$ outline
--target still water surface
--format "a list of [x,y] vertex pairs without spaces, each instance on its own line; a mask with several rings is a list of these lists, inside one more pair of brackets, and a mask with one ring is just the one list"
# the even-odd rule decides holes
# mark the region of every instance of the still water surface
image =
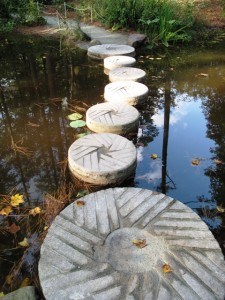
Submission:
[[[151,89],[148,101],[141,110],[141,120],[137,138],[134,138],[138,154],[138,164],[134,180],[129,184],[133,186],[150,189],[168,194],[193,208],[211,228],[224,252],[225,236],[225,215],[220,208],[225,208],[225,60],[224,47],[215,49],[199,49],[190,51],[175,49],[162,53],[139,53],[137,57],[137,66],[148,72],[144,83]],[[61,46],[59,41],[36,38],[15,36],[1,41],[0,50],[0,106],[0,195],[9,194],[12,190],[25,195],[28,203],[41,203],[44,193],[53,191],[57,188],[59,180],[59,163],[67,158],[67,150],[77,134],[77,130],[70,128],[66,116],[72,112],[68,109],[82,102],[91,105],[104,101],[103,97],[104,87],[109,81],[104,73],[102,64],[88,59],[85,52],[78,50],[71,51]],[[192,159],[198,159],[199,165],[192,165]],[[62,104],[66,96],[69,107]],[[3,252],[6,246],[2,242],[0,248]],[[158,154],[156,159],[151,159],[151,154]],[[4,218],[0,216],[1,226]],[[5,269],[11,265],[4,264]],[[29,155],[23,155],[23,151]],[[6,269],[4,275],[8,274]]]

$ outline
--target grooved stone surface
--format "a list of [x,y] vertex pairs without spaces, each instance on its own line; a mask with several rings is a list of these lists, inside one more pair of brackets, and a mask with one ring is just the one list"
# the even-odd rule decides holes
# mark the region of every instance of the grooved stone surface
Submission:
[[[223,256],[218,244],[204,222],[190,208],[166,195],[139,188],[113,188],[90,194],[74,202],[64,209],[56,218],[50,228],[41,249],[41,257],[39,263],[39,276],[44,295],[47,300],[75,299],[102,300],[137,300],[141,299],[150,300],[168,300],[173,299],[200,300],[223,300],[225,295],[225,265]],[[135,239],[145,241],[145,246],[141,249],[134,244]],[[168,264],[172,271],[168,273],[163,272],[163,264]]]
[[96,134],[91,134],[77,140],[70,146],[68,153],[68,160],[69,168],[72,174],[85,182],[92,183],[96,185],[104,185],[122,182],[130,176],[135,171],[137,156],[136,149],[132,142],[125,138],[113,133],[100,133]]
[[112,56],[104,59],[104,67],[106,71],[107,69],[106,73],[110,70],[117,68],[124,67],[129,67],[134,65],[136,61],[136,59],[132,57],[128,56]]
[[146,72],[143,70],[138,68],[128,67],[121,67],[123,68],[118,68],[109,71],[109,79],[111,82],[120,81],[127,81],[125,80],[134,81],[142,81],[145,76],[146,76]]
[[104,99],[109,102],[114,103],[126,103],[130,105],[135,105],[142,104],[147,100],[148,92],[148,87],[145,85],[141,83],[132,81],[119,81],[117,82],[113,82],[106,85],[104,91]]
[[97,45],[89,47],[88,50],[87,55],[92,58],[95,59],[101,60],[107,57],[111,56],[122,55],[126,55],[134,57],[135,55],[135,50],[133,47],[126,45],[108,44],[105,44],[101,45]]
[[92,131],[100,133],[103,132],[122,134],[131,133],[129,132],[137,131],[139,123],[139,113],[137,109],[127,104],[109,103],[102,103],[93,106],[87,110],[86,115],[86,121],[87,125]]

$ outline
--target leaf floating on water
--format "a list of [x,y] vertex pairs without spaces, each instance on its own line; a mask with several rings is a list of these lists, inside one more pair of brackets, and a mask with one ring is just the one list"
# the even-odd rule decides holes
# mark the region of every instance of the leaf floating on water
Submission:
[[6,216],[10,215],[8,214],[11,213],[13,211],[11,206],[7,206],[0,211],[0,215]]
[[213,161],[217,164],[221,164],[224,163],[220,160],[216,159]]
[[29,213],[30,215],[35,216],[36,216],[36,215],[41,213],[41,211],[40,207],[35,207],[35,208],[30,210]]
[[158,158],[158,155],[154,153],[155,154],[151,154],[151,159],[153,159],[153,160]]
[[10,203],[13,207],[20,206],[18,205],[24,202],[23,197],[23,195],[17,194],[13,195],[15,196],[11,196],[11,201]]
[[82,207],[85,206],[85,202],[81,200],[77,200],[76,203],[76,204],[78,207]]
[[172,270],[169,264],[164,264],[162,268],[163,268],[163,272],[165,273],[169,273],[173,271]]
[[70,126],[73,128],[77,128],[84,127],[86,124],[86,122],[82,120],[78,120],[70,122]]
[[200,160],[198,159],[193,159],[191,163],[192,163],[192,165],[196,166],[200,164]]
[[206,77],[210,76],[206,73],[198,73],[200,74],[196,74],[195,77]]
[[133,240],[132,241],[133,245],[134,245],[139,248],[143,248],[147,246],[147,244],[146,239],[135,239]]
[[29,243],[26,237],[22,240],[24,241],[19,242],[18,245],[22,247],[29,247]]
[[8,228],[7,226],[7,231],[13,234],[15,234],[20,230],[20,226],[15,224],[14,222],[13,224],[11,224]]
[[68,114],[67,118],[72,121],[74,121],[78,120],[82,118],[82,115],[78,113],[73,113],[69,115]]
[[225,212],[225,208],[218,206],[216,208],[218,212],[223,213]]

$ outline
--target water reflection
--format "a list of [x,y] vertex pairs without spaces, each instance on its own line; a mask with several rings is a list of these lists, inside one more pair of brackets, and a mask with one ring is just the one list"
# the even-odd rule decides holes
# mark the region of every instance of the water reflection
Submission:
[[[224,228],[225,222],[225,214],[218,211],[217,206],[225,208],[225,118],[225,58],[223,53],[218,50],[213,52],[187,54],[167,53],[162,60],[148,60],[146,56],[140,66],[148,72],[146,82],[150,90],[150,97],[144,108],[141,109],[141,118],[137,140],[138,162],[135,179],[129,185],[160,191],[178,199],[194,209],[210,226],[222,247],[225,240]],[[7,194],[16,188],[17,192],[26,195],[27,201],[33,202],[42,201],[42,195],[57,188],[59,181],[59,163],[67,159],[67,150],[76,137],[77,132],[69,126],[69,122],[66,117],[70,110],[84,103],[83,114],[88,106],[103,101],[102,95],[109,78],[104,74],[102,65],[88,59],[85,52],[80,51],[72,52],[60,51],[59,42],[35,38],[13,37],[0,44],[0,110],[0,188],[1,194]],[[201,163],[194,167],[191,162],[196,157]],[[157,153],[158,159],[151,160],[151,153]]]

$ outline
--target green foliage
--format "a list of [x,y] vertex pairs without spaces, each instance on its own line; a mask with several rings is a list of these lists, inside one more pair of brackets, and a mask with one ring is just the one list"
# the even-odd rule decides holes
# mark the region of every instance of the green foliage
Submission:
[[0,31],[3,32],[7,32],[12,30],[15,25],[19,24],[23,24],[30,25],[44,23],[44,19],[40,16],[39,15],[37,4],[35,0],[19,0],[15,2],[14,0],[2,0],[1,2],[0,19]]
[[179,2],[175,0],[94,0],[93,4],[95,16],[108,26],[115,30],[122,28],[131,28],[145,33],[148,37],[149,45],[152,46],[161,43],[168,47],[169,42],[185,41],[191,39],[188,33],[188,29],[194,24],[193,11],[193,6],[192,1],[187,1]]

